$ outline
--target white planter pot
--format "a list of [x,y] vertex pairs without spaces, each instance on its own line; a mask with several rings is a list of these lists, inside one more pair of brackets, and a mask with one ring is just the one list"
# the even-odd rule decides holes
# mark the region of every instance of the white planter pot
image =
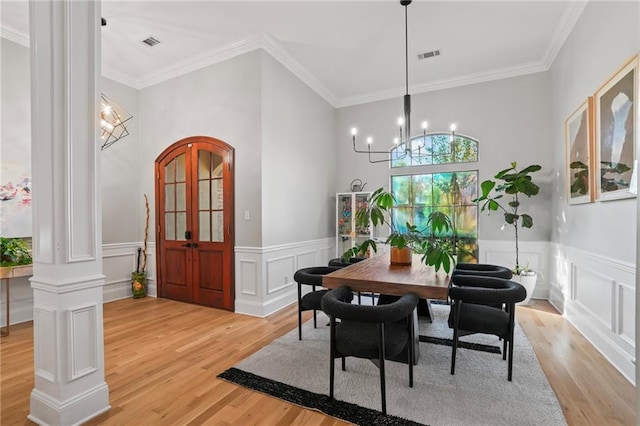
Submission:
[[530,299],[534,291],[537,280],[537,274],[534,272],[525,272],[518,275],[514,275],[512,280],[518,282],[526,289],[527,295],[523,301],[517,304],[527,305],[530,303]]

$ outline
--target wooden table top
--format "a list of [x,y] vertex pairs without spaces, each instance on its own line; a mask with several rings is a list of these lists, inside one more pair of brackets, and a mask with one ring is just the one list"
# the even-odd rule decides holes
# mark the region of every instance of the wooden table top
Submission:
[[336,288],[343,285],[347,285],[354,291],[365,291],[391,295],[403,295],[407,293],[413,293],[422,298],[447,300],[449,277],[441,270],[437,275],[434,268],[426,265],[420,261],[420,255],[413,254],[412,265],[408,266],[399,266],[390,264],[389,254],[381,254],[330,273],[323,277],[323,286],[329,288]]

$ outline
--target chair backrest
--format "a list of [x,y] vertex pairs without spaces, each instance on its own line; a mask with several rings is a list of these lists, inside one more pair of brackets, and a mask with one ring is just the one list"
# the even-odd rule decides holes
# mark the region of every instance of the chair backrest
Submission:
[[488,276],[493,277],[507,279],[511,279],[514,273],[509,269],[505,267],[496,265],[486,264],[462,263],[457,263],[452,275],[460,274]]
[[318,286],[322,285],[322,277],[325,275],[338,270],[342,268],[339,267],[322,266],[318,267],[312,267],[304,268],[297,270],[294,274],[294,280],[298,283],[303,284],[314,285]]
[[345,285],[328,292],[322,299],[322,309],[327,315],[344,320],[374,323],[388,323],[400,320],[409,316],[418,304],[418,297],[411,293],[407,294],[403,296],[395,302],[384,305],[373,306],[357,305],[343,302],[352,294],[351,289]]
[[457,275],[452,277],[451,281],[453,285],[449,288],[449,297],[455,301],[459,300],[463,302],[476,303],[503,303],[510,304],[520,302],[526,298],[526,289],[520,284],[506,279],[482,276],[466,275]]

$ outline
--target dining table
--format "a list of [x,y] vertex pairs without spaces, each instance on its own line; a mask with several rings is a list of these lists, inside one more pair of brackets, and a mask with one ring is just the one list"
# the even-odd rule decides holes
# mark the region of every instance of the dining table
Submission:
[[[422,299],[447,300],[450,276],[442,271],[436,272],[434,267],[428,266],[421,262],[421,255],[413,254],[411,265],[396,265],[390,263],[390,256],[381,254],[350,265],[323,276],[322,286],[331,289],[347,285],[352,291],[376,293],[385,295],[398,296],[413,293]],[[419,338],[417,313],[414,309],[413,317],[415,333],[414,346],[414,364],[417,364],[420,355],[419,350]],[[402,361],[406,359],[401,356],[394,360]]]

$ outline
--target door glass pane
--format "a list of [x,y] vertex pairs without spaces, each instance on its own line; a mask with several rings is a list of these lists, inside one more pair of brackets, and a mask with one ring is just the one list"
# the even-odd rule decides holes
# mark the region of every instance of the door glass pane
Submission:
[[198,151],[198,179],[207,179],[210,177],[211,157],[211,153],[207,151]]
[[165,167],[165,181],[166,183],[170,183],[175,182],[175,160],[170,161]]
[[186,211],[186,183],[180,183],[176,184],[176,210],[181,211]]
[[211,227],[210,214],[209,210],[204,212],[199,212],[199,241],[211,241]]
[[186,213],[182,212],[183,213],[177,213],[176,230],[176,240],[182,241],[185,240],[185,232],[187,229],[186,225],[187,227]]
[[198,182],[199,201],[199,205],[198,210],[211,210],[210,195],[210,180],[202,180]]
[[165,211],[175,211],[175,185],[173,184],[169,184],[165,185]]
[[176,181],[179,182],[184,182],[186,179],[186,177],[185,154],[180,154],[176,159],[177,164],[176,165]]
[[212,189],[211,208],[215,210],[218,209],[223,209],[223,179],[212,179]]
[[224,242],[224,232],[223,215],[223,211],[210,212],[212,216],[211,220],[212,234],[212,241],[217,242]]
[[212,174],[211,172],[212,177],[222,177],[223,175],[223,159],[221,156],[211,153],[212,157],[212,161],[211,168]]
[[165,240],[175,240],[175,213],[166,213],[165,216]]

